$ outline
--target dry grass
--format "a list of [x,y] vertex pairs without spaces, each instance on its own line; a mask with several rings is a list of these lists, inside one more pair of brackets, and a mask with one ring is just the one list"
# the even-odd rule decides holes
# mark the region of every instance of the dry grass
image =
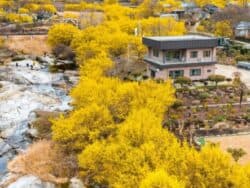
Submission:
[[242,148],[247,154],[243,156],[243,157],[239,159],[239,163],[241,164],[245,164],[250,162],[250,135],[239,135],[235,136],[226,136],[212,137],[206,138],[206,141],[209,141],[215,143],[220,143],[221,148],[225,151],[227,151],[228,148]]
[[73,15],[77,17],[79,17],[80,16],[80,12],[78,11],[66,11],[62,12],[58,12],[57,14],[60,16],[64,17],[66,15]]
[[41,139],[51,139],[51,126],[52,124],[50,120],[55,118],[59,116],[60,113],[58,112],[52,112],[40,111],[36,111],[37,118],[36,119],[36,120],[31,123],[32,127],[36,129],[37,129],[38,133],[38,138]]
[[16,174],[25,175],[31,174],[40,178],[40,179],[58,184],[66,183],[69,180],[66,178],[69,174],[69,168],[66,162],[63,154],[60,150],[55,144],[50,141],[42,140],[35,143],[28,148],[24,153],[19,155],[10,162],[9,161],[8,167],[9,171]]
[[46,41],[47,41],[47,36],[31,36],[22,35],[18,36],[9,36],[5,43],[6,46],[10,49],[17,52],[21,52],[26,54],[37,55],[43,55],[46,51],[46,53],[50,53],[51,50]]

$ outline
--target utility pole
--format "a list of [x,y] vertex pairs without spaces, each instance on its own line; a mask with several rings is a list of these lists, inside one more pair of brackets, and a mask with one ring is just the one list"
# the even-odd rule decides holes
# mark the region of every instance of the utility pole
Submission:
[[127,63],[129,63],[130,59],[130,44],[128,44],[127,49]]
[[158,20],[158,36],[161,36],[161,31],[160,18]]

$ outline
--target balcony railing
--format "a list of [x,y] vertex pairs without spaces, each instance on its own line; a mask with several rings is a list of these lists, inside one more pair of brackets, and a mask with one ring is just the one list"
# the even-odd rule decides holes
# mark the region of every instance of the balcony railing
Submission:
[[170,64],[168,65],[179,64],[186,64],[199,63],[216,62],[216,58],[197,58],[189,59],[187,60],[186,58],[178,59],[165,59],[165,61],[161,61],[147,57],[145,57],[145,60],[147,60],[151,62],[153,62],[160,65],[166,65]]
[[166,64],[169,63],[198,63],[207,62],[211,61],[212,62],[216,61],[216,58],[210,57],[212,58],[196,58],[188,59],[184,58],[178,59],[166,59],[165,62],[162,62]]

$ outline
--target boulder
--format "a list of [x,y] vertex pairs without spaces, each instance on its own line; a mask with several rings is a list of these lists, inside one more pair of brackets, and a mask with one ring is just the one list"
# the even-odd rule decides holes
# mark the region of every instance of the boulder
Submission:
[[38,134],[39,134],[37,130],[38,129],[30,128],[32,129],[28,129],[25,134],[26,136],[32,139],[37,138],[38,138]]
[[28,176],[24,176],[18,179],[13,183],[12,183],[7,187],[10,188],[55,188],[57,187],[53,184],[48,182],[44,182],[37,177],[30,175],[26,175]]
[[80,179],[74,177],[74,178],[71,179],[70,182],[69,188],[85,188],[84,184],[83,183]]
[[19,55],[15,55],[17,56],[12,57],[12,61],[21,61],[26,59],[26,56],[21,54]]
[[193,100],[192,103],[192,105],[200,105],[201,101],[199,100]]
[[75,70],[67,70],[63,73],[68,76],[77,76],[78,78],[79,74],[79,71]]
[[230,125],[226,122],[220,122],[216,123],[213,127],[215,129],[225,129],[230,128]]
[[[11,128],[9,128],[4,130],[0,132],[0,137],[4,139],[5,139],[13,135],[15,131],[15,128],[13,127]],[[1,144],[1,139],[0,142]]]
[[55,60],[54,58],[47,56],[40,56],[36,57],[36,59],[39,63],[43,64],[50,65],[54,64]]
[[5,143],[1,138],[0,141],[0,148],[1,148],[0,152],[0,156],[1,156],[10,151],[12,148],[9,144]]

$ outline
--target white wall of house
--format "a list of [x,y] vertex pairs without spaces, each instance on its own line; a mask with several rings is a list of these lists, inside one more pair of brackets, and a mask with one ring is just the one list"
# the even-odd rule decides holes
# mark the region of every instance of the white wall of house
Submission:
[[153,60],[157,61],[161,63],[163,62],[163,54],[164,56],[163,51],[159,50],[158,49],[159,55],[158,57],[154,56],[153,51],[153,49],[151,48],[149,49],[148,50],[148,55],[147,56]]
[[[170,71],[181,70],[185,71],[184,72],[184,76],[186,77],[188,77],[192,80],[197,80],[208,79],[209,75],[215,74],[215,66],[213,65],[202,66],[188,67],[168,68],[160,70],[151,65],[148,65],[148,75],[150,78],[151,74],[151,70],[155,71],[155,79],[161,79],[165,80],[170,78],[169,75]],[[201,74],[200,75],[192,76],[190,75],[190,71],[193,69],[199,69],[201,70]]]
[[[212,62],[216,61],[216,48],[208,48],[204,49],[188,49],[183,52],[183,56],[182,60],[187,63],[207,62]],[[166,54],[164,51],[159,51],[159,56],[157,57],[153,55],[153,50],[151,47],[148,51],[148,53],[147,57],[162,64],[164,64],[163,60],[164,61]],[[191,58],[191,52],[193,51],[197,51],[197,57],[195,58]],[[210,51],[210,57],[204,57],[204,51]],[[166,64],[169,62],[167,61],[165,63]]]
[[[186,61],[187,63],[204,62],[212,62],[216,61],[216,48],[208,48],[206,49],[188,49],[186,52]],[[197,51],[197,53],[198,53],[196,58],[192,58],[191,55],[191,54],[193,51]],[[202,54],[206,51],[210,51],[210,57],[204,57],[204,54]]]

